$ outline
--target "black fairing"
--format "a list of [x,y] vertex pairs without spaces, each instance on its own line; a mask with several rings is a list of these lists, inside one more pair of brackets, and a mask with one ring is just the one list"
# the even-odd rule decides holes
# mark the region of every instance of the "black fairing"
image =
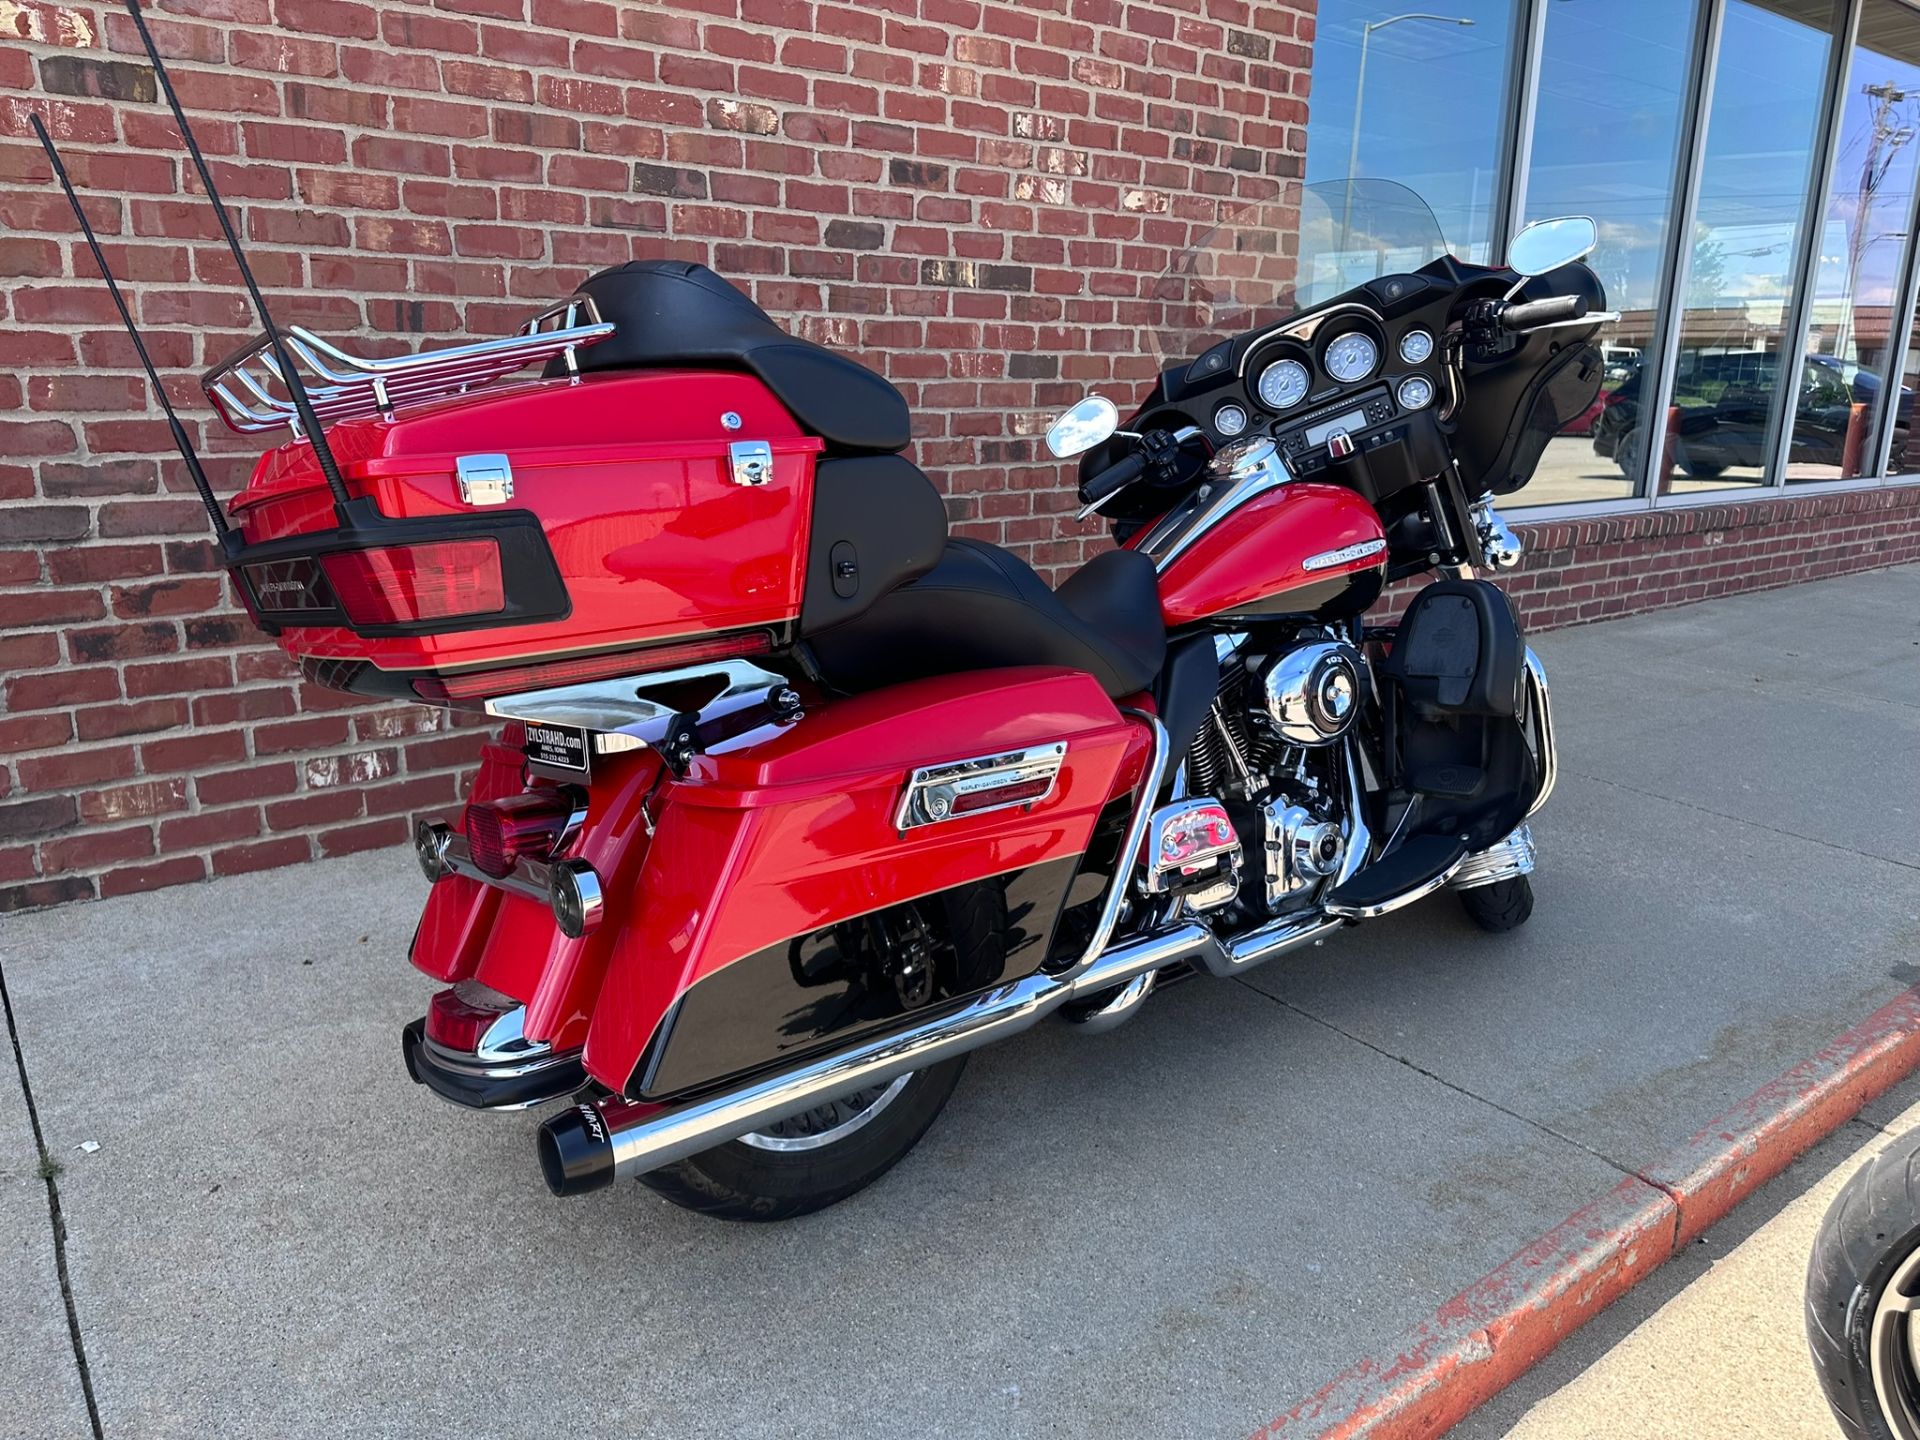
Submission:
[[[1505,496],[1523,487],[1532,477],[1550,440],[1591,405],[1603,384],[1604,368],[1600,352],[1590,341],[1591,331],[1571,327],[1542,330],[1520,339],[1514,351],[1482,362],[1469,357],[1467,368],[1467,400],[1456,426],[1453,448],[1468,496],[1488,491]],[[1585,295],[1593,312],[1605,309],[1605,289],[1590,267],[1577,263],[1529,281],[1516,300],[1528,302],[1571,294]]]
[[[750,372],[763,382],[803,427],[842,453],[898,452],[910,442],[910,414],[905,400],[887,380],[849,358],[788,334],[748,298],[709,268],[688,261],[639,260],[595,274],[577,287],[617,329],[613,336],[575,352],[580,371],[708,366]],[[547,375],[566,373],[558,359],[547,366]]]
[[[1466,402],[1436,428],[1459,465],[1465,495],[1512,493],[1529,481],[1550,438],[1593,403],[1604,375],[1600,356],[1592,342],[1598,325],[1570,326],[1513,338],[1505,349],[1466,356]],[[1315,312],[1350,303],[1363,304],[1397,330],[1415,322],[1439,336],[1475,300],[1501,299],[1519,278],[1514,272],[1442,257],[1408,276],[1383,277],[1310,308]],[[1250,403],[1249,377],[1241,373],[1252,351],[1268,343],[1279,324],[1223,340],[1199,358],[1167,366],[1123,429],[1137,431],[1210,425],[1209,417],[1223,398]],[[1142,483],[1127,487],[1101,508],[1121,542],[1170,507],[1188,487],[1186,483],[1168,487]],[[1514,300],[1531,301],[1569,294],[1585,295],[1593,312],[1605,309],[1605,289],[1590,267],[1576,263],[1527,281]],[[1131,453],[1133,442],[1118,435],[1080,457],[1079,476],[1083,483]],[[1340,483],[1341,475],[1325,470],[1309,478]],[[1433,447],[1417,446],[1424,466]]]
[[861,615],[889,591],[930,571],[941,557],[948,533],[945,506],[931,481],[910,462],[897,454],[826,458],[816,468],[812,522],[801,616],[801,634],[813,636]]

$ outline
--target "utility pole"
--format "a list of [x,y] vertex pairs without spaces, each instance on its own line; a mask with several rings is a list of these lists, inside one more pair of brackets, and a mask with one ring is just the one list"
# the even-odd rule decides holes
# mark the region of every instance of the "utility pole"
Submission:
[[1873,125],[1859,180],[1849,237],[1845,302],[1836,332],[1833,354],[1844,361],[1853,339],[1856,293],[1869,233],[1875,199],[1901,148],[1912,140],[1916,130],[1910,125],[1894,125],[1895,107],[1905,102],[1913,92],[1887,82],[1863,86],[1863,92],[1873,103]]

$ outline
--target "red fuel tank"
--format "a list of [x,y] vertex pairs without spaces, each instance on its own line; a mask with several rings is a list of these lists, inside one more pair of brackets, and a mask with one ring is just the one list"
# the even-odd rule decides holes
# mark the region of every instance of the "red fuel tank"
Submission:
[[1352,615],[1369,607],[1383,585],[1387,558],[1385,531],[1374,507],[1349,489],[1326,484],[1290,483],[1232,504],[1230,493],[1218,496],[1231,507],[1189,501],[1184,514],[1171,515],[1137,535],[1132,546],[1153,555],[1160,567],[1161,609],[1169,630],[1207,619],[1251,619],[1290,614]]

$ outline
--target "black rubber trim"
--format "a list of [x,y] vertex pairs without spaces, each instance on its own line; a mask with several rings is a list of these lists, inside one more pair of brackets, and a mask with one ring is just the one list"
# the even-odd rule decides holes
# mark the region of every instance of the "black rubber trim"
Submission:
[[[338,627],[367,638],[415,637],[561,620],[571,613],[571,602],[539,518],[529,510],[496,511],[485,514],[396,518],[381,515],[371,498],[363,497],[336,511],[340,522],[335,528],[237,547],[227,555],[225,564],[237,583],[245,589],[258,626],[271,636],[289,628]],[[505,603],[500,610],[484,614],[397,624],[355,624],[336,603],[297,609],[273,609],[263,605],[249,569],[338,553],[480,538],[496,540],[500,550]]]
[[436,1063],[432,1053],[425,1045],[424,1017],[405,1025],[402,1036],[403,1060],[410,1078],[452,1103],[478,1110],[492,1110],[530,1105],[571,1096],[585,1084],[584,1065],[578,1057],[508,1079],[487,1080],[446,1069]]

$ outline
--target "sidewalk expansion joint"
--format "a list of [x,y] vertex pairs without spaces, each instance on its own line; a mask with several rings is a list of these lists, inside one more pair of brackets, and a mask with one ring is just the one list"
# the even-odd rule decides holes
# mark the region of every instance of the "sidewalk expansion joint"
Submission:
[[1664,793],[1646,790],[1612,778],[1589,774],[1562,766],[1562,773],[1603,785],[1643,798],[1658,800],[1735,824],[1748,826],[1779,836],[1818,846],[1856,859],[1876,862],[1920,872],[1920,864],[1858,849],[1742,816],[1730,814]]
[[72,1289],[66,1246],[66,1231],[57,1181],[58,1168],[47,1148],[38,1115],[4,971],[0,967],[0,1010],[4,1011],[6,1027],[35,1146],[39,1170],[46,1189],[58,1280],[65,1311],[69,1336],[93,1439],[103,1440],[104,1434]]
[[1500,1104],[1424,1067],[1405,1056],[1396,1054],[1301,1007],[1257,988],[1243,978],[1239,981],[1247,989],[1296,1015],[1405,1068],[1467,1099],[1527,1126],[1552,1139],[1576,1149],[1617,1171],[1625,1177],[1637,1180],[1666,1195],[1677,1203],[1679,1198],[1668,1185],[1541,1121]]

